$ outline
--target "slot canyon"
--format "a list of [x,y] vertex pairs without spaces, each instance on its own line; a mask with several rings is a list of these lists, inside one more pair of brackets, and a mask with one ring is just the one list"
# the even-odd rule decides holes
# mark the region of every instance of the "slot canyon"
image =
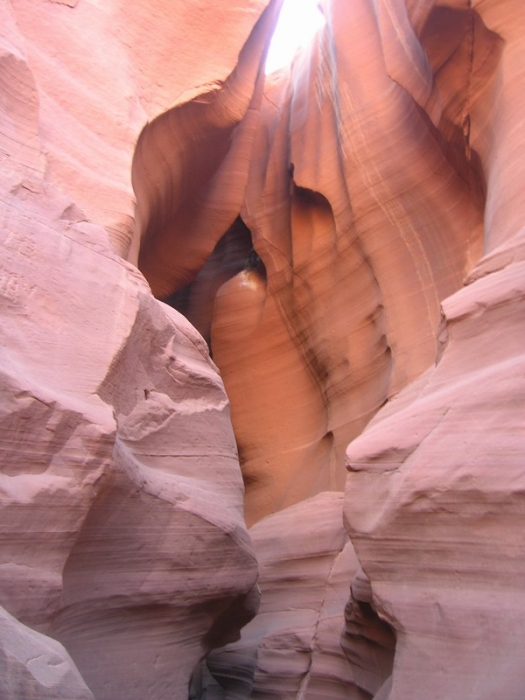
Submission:
[[0,5],[1,371],[0,432],[0,700],[524,700],[525,588],[525,4],[520,0],[318,0],[324,23],[288,66],[267,73],[264,66],[283,0],[4,0]]

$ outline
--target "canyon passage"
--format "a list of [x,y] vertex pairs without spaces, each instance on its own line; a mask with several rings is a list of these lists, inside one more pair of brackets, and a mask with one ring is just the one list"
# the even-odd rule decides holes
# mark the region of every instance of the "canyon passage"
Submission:
[[0,262],[1,400],[0,696],[6,700],[232,700],[236,699],[523,700],[525,681],[521,655],[525,634],[523,500],[525,489],[524,217],[525,147],[525,9],[520,0],[320,0],[324,24],[288,65],[267,74],[264,63],[283,2],[121,0],[5,0],[0,9],[0,164],[2,257]]

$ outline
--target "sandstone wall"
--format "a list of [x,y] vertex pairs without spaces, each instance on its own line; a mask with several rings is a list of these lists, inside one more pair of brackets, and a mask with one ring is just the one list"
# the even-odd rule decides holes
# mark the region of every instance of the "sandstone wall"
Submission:
[[[156,294],[183,310],[207,339],[227,386],[246,488],[246,517],[251,523],[324,490],[340,488],[344,480],[342,452],[350,441],[345,519],[367,581],[365,594],[358,584],[348,610],[344,645],[354,666],[366,668],[362,688],[378,697],[494,697],[500,689],[518,699],[522,682],[511,650],[520,636],[522,602],[514,580],[520,577],[518,520],[523,446],[522,323],[522,168],[521,69],[523,9],[518,2],[325,2],[327,28],[288,73],[255,83],[246,117],[233,116],[198,178],[193,167],[200,151],[210,154],[207,123],[220,120],[229,91],[203,94],[197,102],[206,102],[206,119],[196,116],[201,104],[184,104],[147,126],[133,164],[139,207],[140,263]],[[393,677],[354,646],[361,604],[388,623],[397,640]],[[147,141],[167,143],[174,142],[162,176],[148,192],[142,189],[143,172],[152,170]],[[388,657],[387,632],[375,617],[367,634]],[[190,197],[167,201],[173,186]],[[503,610],[491,601],[500,590]],[[282,673],[275,661],[275,684]]]
[[280,4],[182,1],[5,0],[0,6],[0,174],[3,254],[0,281],[2,332],[0,603],[3,607],[0,688],[8,700],[36,698],[297,698],[522,700],[524,682],[520,653],[523,641],[522,538],[524,363],[523,93],[525,9],[520,0],[323,0],[327,26],[289,70],[264,77],[264,56]]
[[[130,179],[131,157],[138,133],[148,116],[166,108],[178,92],[201,82],[221,80],[230,72],[243,36],[250,31],[262,8],[253,3],[247,8],[217,8],[214,20],[225,32],[214,34],[224,53],[216,60],[217,45],[200,31],[205,4],[135,3],[132,13],[126,3],[3,2],[1,6],[0,113],[2,255],[0,281],[1,333],[1,497],[0,598],[6,612],[2,622],[1,695],[5,699],[186,697],[193,668],[210,648],[231,640],[258,609],[257,567],[243,518],[243,488],[226,394],[203,340],[181,315],[154,299],[142,274],[116,254],[129,247],[129,220],[133,210]],[[189,31],[195,36],[184,66],[170,58]],[[239,34],[229,37],[228,22],[234,21]]]

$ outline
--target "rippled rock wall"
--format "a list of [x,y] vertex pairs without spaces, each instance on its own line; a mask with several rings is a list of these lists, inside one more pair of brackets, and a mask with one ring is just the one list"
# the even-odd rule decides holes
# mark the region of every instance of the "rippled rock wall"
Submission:
[[326,698],[522,700],[522,522],[524,385],[523,94],[525,11],[520,0],[323,0],[326,26],[289,69],[265,77],[264,58],[281,3],[210,4],[199,0],[99,4],[91,0],[12,0],[3,4],[0,55],[0,174],[3,247],[0,282],[2,325],[2,429],[0,603],[7,611],[2,623],[2,691],[8,700],[23,697],[120,698]]

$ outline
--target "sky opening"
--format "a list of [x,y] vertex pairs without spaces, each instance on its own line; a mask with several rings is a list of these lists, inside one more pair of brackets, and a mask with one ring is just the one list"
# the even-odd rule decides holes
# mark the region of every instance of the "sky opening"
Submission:
[[290,64],[298,50],[308,44],[313,38],[316,32],[324,26],[325,19],[317,4],[317,0],[285,0],[273,35],[265,65],[266,74],[272,73]]

